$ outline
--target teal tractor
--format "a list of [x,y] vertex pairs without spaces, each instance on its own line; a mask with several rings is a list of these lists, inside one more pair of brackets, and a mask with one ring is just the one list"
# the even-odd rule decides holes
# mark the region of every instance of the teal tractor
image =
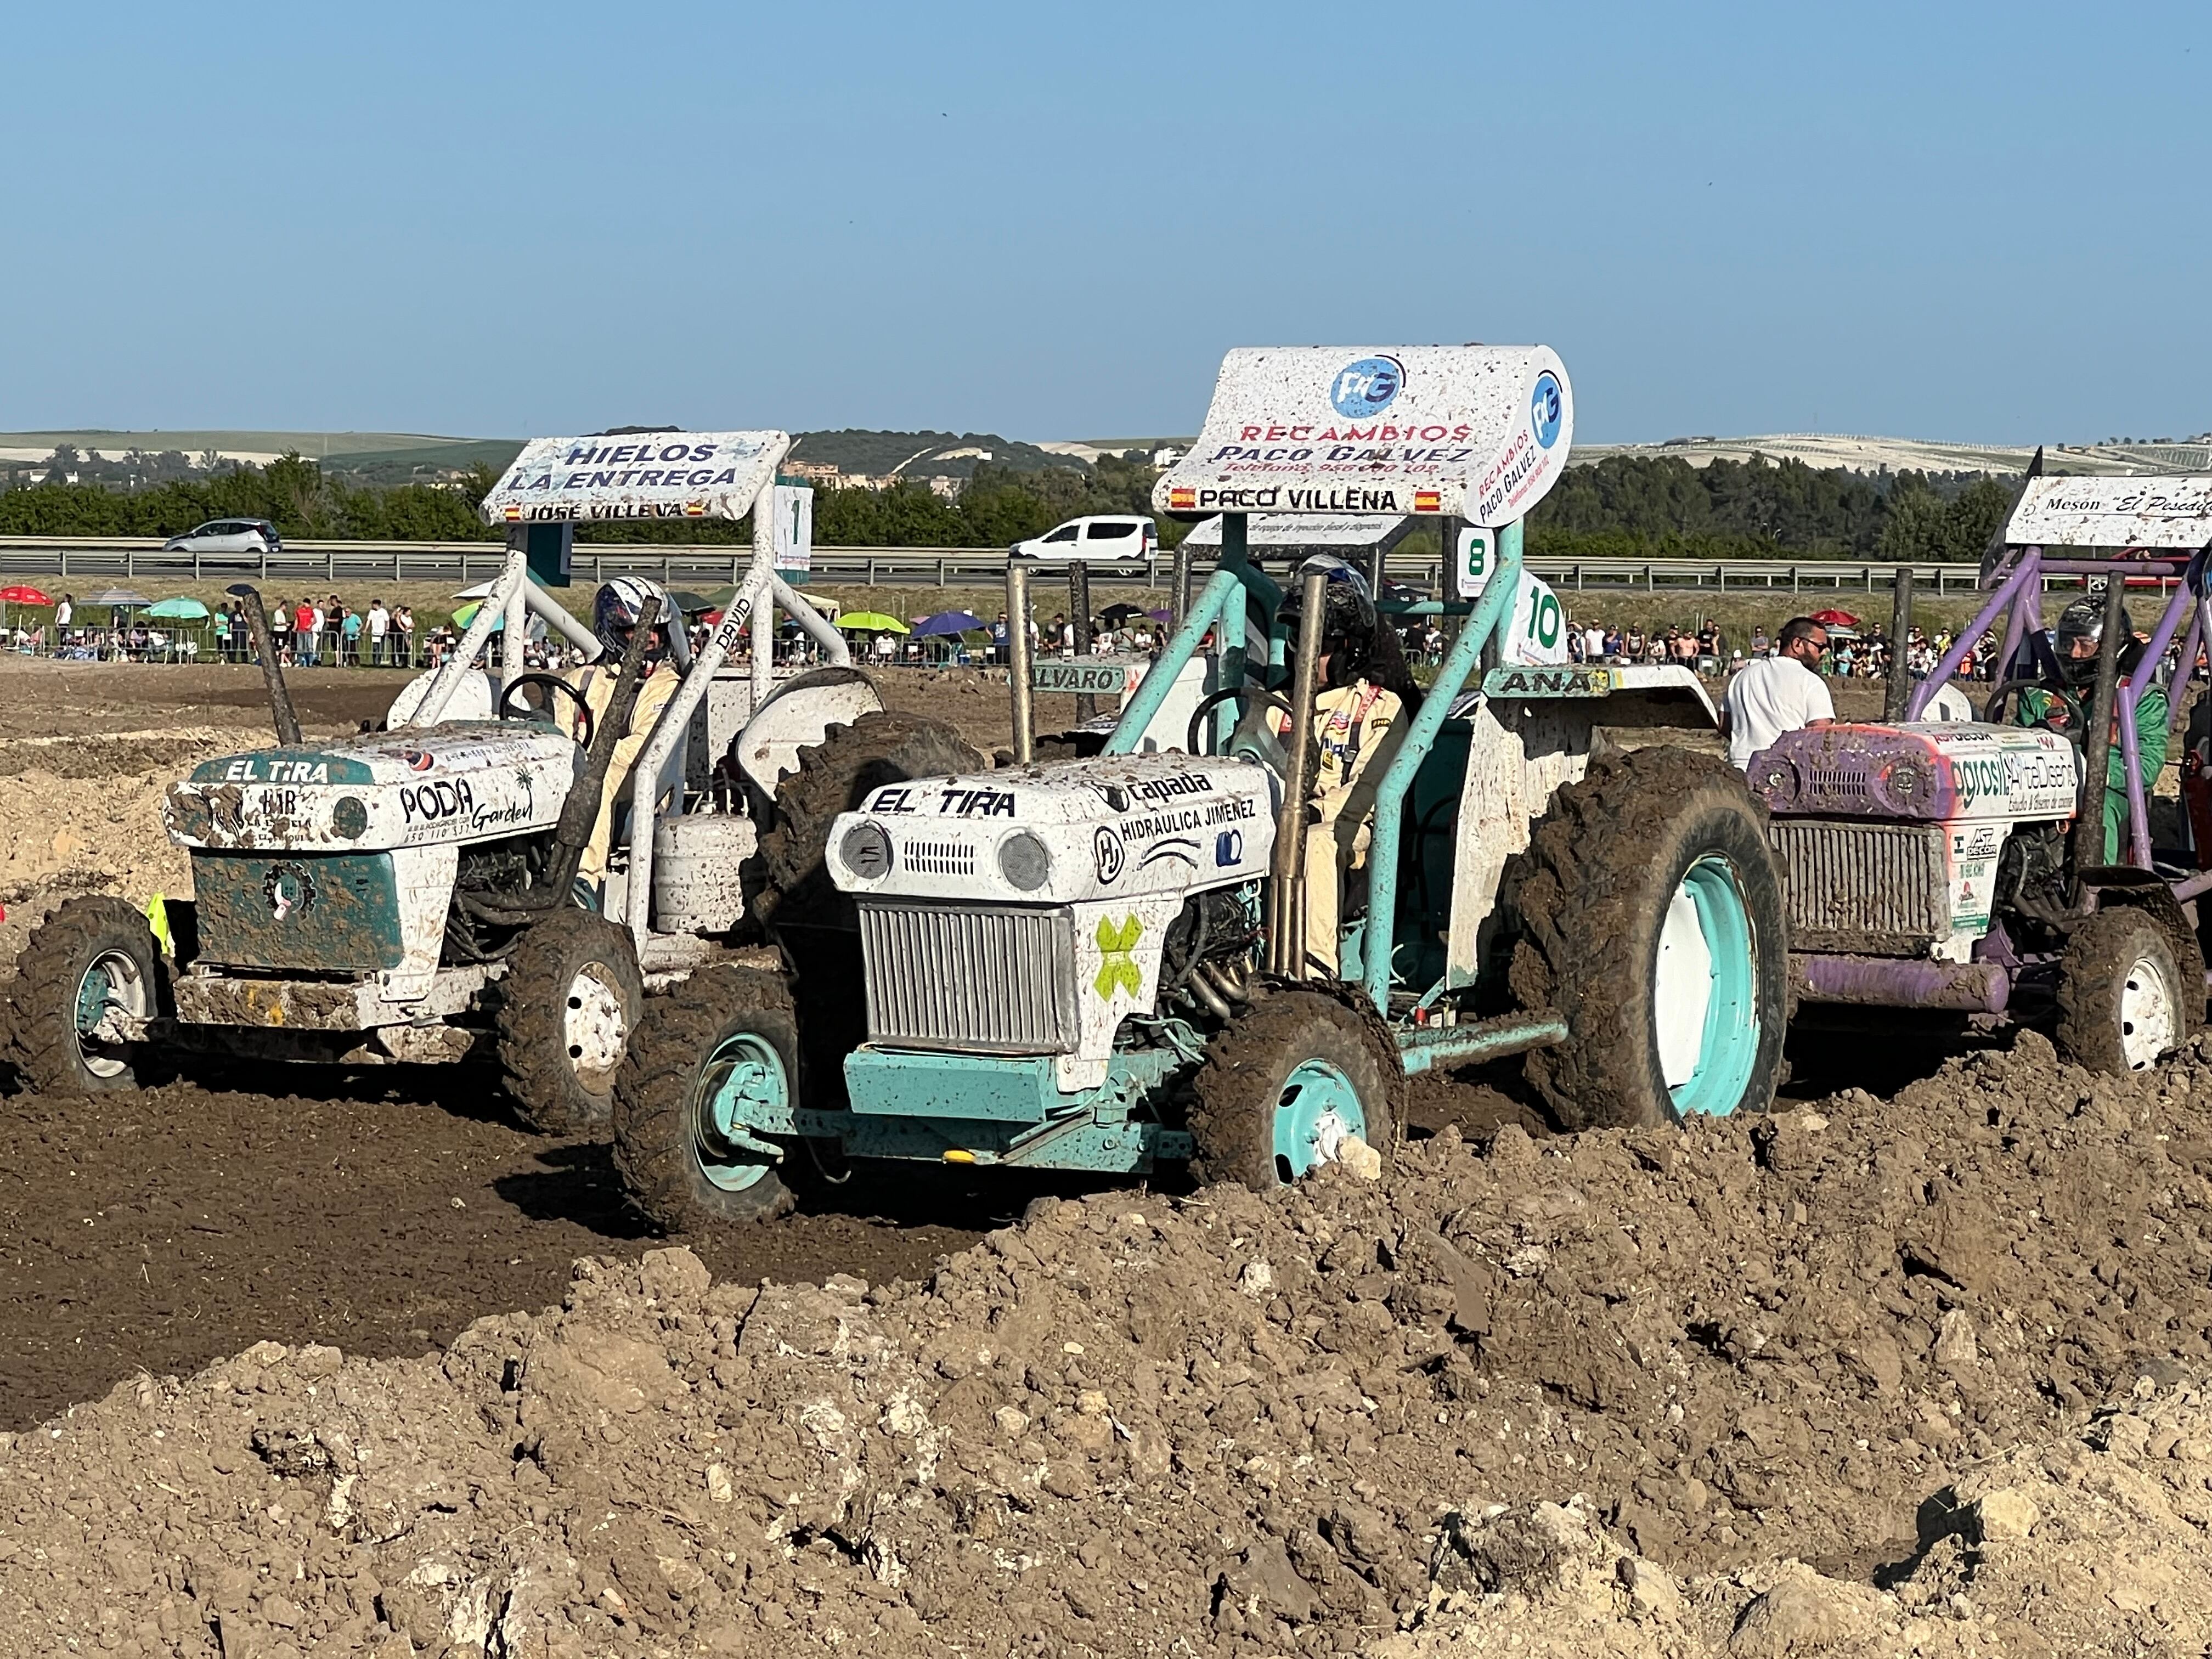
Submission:
[[[1219,560],[1097,756],[1043,763],[1030,760],[1024,639],[1016,628],[1014,763],[966,774],[820,775],[839,812],[822,815],[811,853],[823,900],[769,920],[793,971],[708,968],[651,1007],[616,1085],[616,1158],[635,1203],[665,1227],[780,1214],[806,1171],[852,1158],[1133,1175],[1187,1162],[1199,1178],[1271,1186],[1340,1160],[1373,1171],[1392,1155],[1412,1075],[1523,1053],[1528,1077],[1565,1125],[1653,1124],[1764,1108],[1773,1097],[1787,1012],[1787,938],[1764,811],[1718,752],[1715,710],[1688,669],[1567,664],[1557,646],[1558,600],[1522,570],[1521,520],[1564,466],[1572,423],[1565,370],[1545,348],[1237,350],[1224,363],[1202,436],[1155,494],[1170,515],[1222,518]],[[1329,708],[1367,695],[1329,679],[1328,572],[1302,568],[1291,596],[1249,556],[1251,514],[1438,518],[1462,625],[1433,682],[1377,744],[1333,821],[1315,822],[1316,775],[1334,741],[1340,781],[1352,774]],[[1341,869],[1306,854],[1318,835],[1365,847]],[[1009,613],[1026,610],[1016,567]],[[1309,882],[1341,880],[1320,904]]]

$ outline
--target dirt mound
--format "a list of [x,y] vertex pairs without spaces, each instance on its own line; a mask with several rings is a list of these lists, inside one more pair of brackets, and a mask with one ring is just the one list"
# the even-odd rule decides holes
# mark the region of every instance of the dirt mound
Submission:
[[1426,1651],[1446,1633],[1522,1651],[1790,1653],[1878,1647],[2070,1652],[2202,1643],[2212,1436],[2191,1382],[2212,1369],[2212,1152],[2197,1103],[2212,1085],[2212,1042],[2159,1071],[2116,1082],[2061,1066],[2037,1036],[1899,1093],[1676,1133],[1604,1131],[1543,1144],[1508,1126],[1482,1157],[1452,1133],[1407,1146],[1388,1186],[1338,1174],[1266,1198],[1218,1187],[1178,1203],[1127,1193],[1048,1202],[913,1286],[716,1285],[687,1250],[581,1263],[561,1310],[477,1321],[441,1358],[374,1363],[267,1344],[183,1383],[146,1377],[18,1440],[0,1464],[0,1582],[27,1653],[76,1641],[147,1653],[407,1651],[640,1655],[867,1641],[878,1651]]

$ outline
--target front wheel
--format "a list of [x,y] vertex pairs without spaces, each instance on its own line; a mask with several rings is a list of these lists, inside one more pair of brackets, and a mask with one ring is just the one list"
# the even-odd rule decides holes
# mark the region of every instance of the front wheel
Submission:
[[780,975],[759,969],[719,968],[702,971],[654,1001],[635,1036],[614,1089],[614,1162],[633,1206],[661,1231],[678,1233],[706,1224],[764,1221],[788,1213],[795,1199],[780,1169],[786,1150],[798,1145],[792,1138],[769,1139],[775,1128],[787,1128],[799,1098],[800,1054],[798,1020],[791,991]]
[[21,957],[15,992],[15,1043],[22,1075],[35,1091],[56,1095],[82,1095],[135,1088],[137,1040],[144,1022],[160,1012],[161,963],[146,916],[122,898],[104,896],[75,898],[62,904],[29,938]]
[[1527,1073],[1567,1127],[1677,1122],[1690,1115],[1765,1109],[1775,1091],[1789,1008],[1786,922],[1779,876],[1765,834],[1765,814],[1734,769],[1711,757],[1655,746],[1594,763],[1583,781],[1561,787],[1513,873],[1520,929],[1508,981],[1522,1006],[1554,1009],[1570,1029],[1565,1043],[1529,1054]]
[[[2116,906],[2096,912],[2072,930],[2062,961],[2055,1042],[2063,1055],[2090,1069],[2117,1074],[2146,1069],[2186,1042],[2197,1029],[2203,1004],[2202,970],[2196,963],[2181,963],[2173,938],[2154,917],[2139,909]],[[2198,982],[2188,983],[2192,970]]]
[[527,1126],[544,1133],[564,1134],[606,1121],[611,1109],[613,1083],[645,1002],[642,977],[629,931],[602,916],[578,908],[560,908],[531,924],[513,952],[501,988],[496,1021],[497,1051],[510,1097]]
[[1213,1039],[1193,1084],[1196,1097],[1188,1121],[1194,1144],[1193,1173],[1203,1182],[1234,1181],[1258,1190],[1290,1184],[1326,1163],[1341,1160],[1354,1136],[1374,1150],[1387,1164],[1394,1148],[1402,1072],[1387,1038],[1360,1012],[1327,994],[1279,988],[1263,995]]

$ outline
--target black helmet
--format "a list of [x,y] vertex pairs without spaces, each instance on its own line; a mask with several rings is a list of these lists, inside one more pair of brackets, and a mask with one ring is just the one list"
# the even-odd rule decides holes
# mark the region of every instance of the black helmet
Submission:
[[1322,625],[1322,648],[1325,653],[1340,653],[1347,647],[1364,653],[1374,636],[1378,616],[1365,578],[1343,560],[1317,555],[1307,560],[1294,574],[1278,610],[1278,617],[1295,639],[1301,620],[1305,575],[1318,571],[1327,577]]

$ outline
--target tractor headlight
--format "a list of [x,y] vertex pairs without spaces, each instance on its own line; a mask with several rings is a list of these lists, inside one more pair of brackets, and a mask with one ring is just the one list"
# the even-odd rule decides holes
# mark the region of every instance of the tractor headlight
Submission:
[[348,839],[356,839],[365,833],[369,820],[366,804],[357,797],[348,795],[340,798],[334,805],[332,815],[332,825],[337,834]]
[[839,856],[849,873],[860,880],[878,880],[890,874],[893,860],[890,836],[878,824],[866,821],[849,829],[839,844]]
[[1801,781],[1796,766],[1788,760],[1771,756],[1754,760],[1750,772],[1754,791],[1771,805],[1786,804],[1794,799],[1798,792]]
[[1036,836],[1027,830],[1018,830],[1003,839],[999,844],[997,854],[1000,874],[1012,886],[1022,892],[1032,891],[1042,886],[1049,878],[1051,860],[1048,849]]

